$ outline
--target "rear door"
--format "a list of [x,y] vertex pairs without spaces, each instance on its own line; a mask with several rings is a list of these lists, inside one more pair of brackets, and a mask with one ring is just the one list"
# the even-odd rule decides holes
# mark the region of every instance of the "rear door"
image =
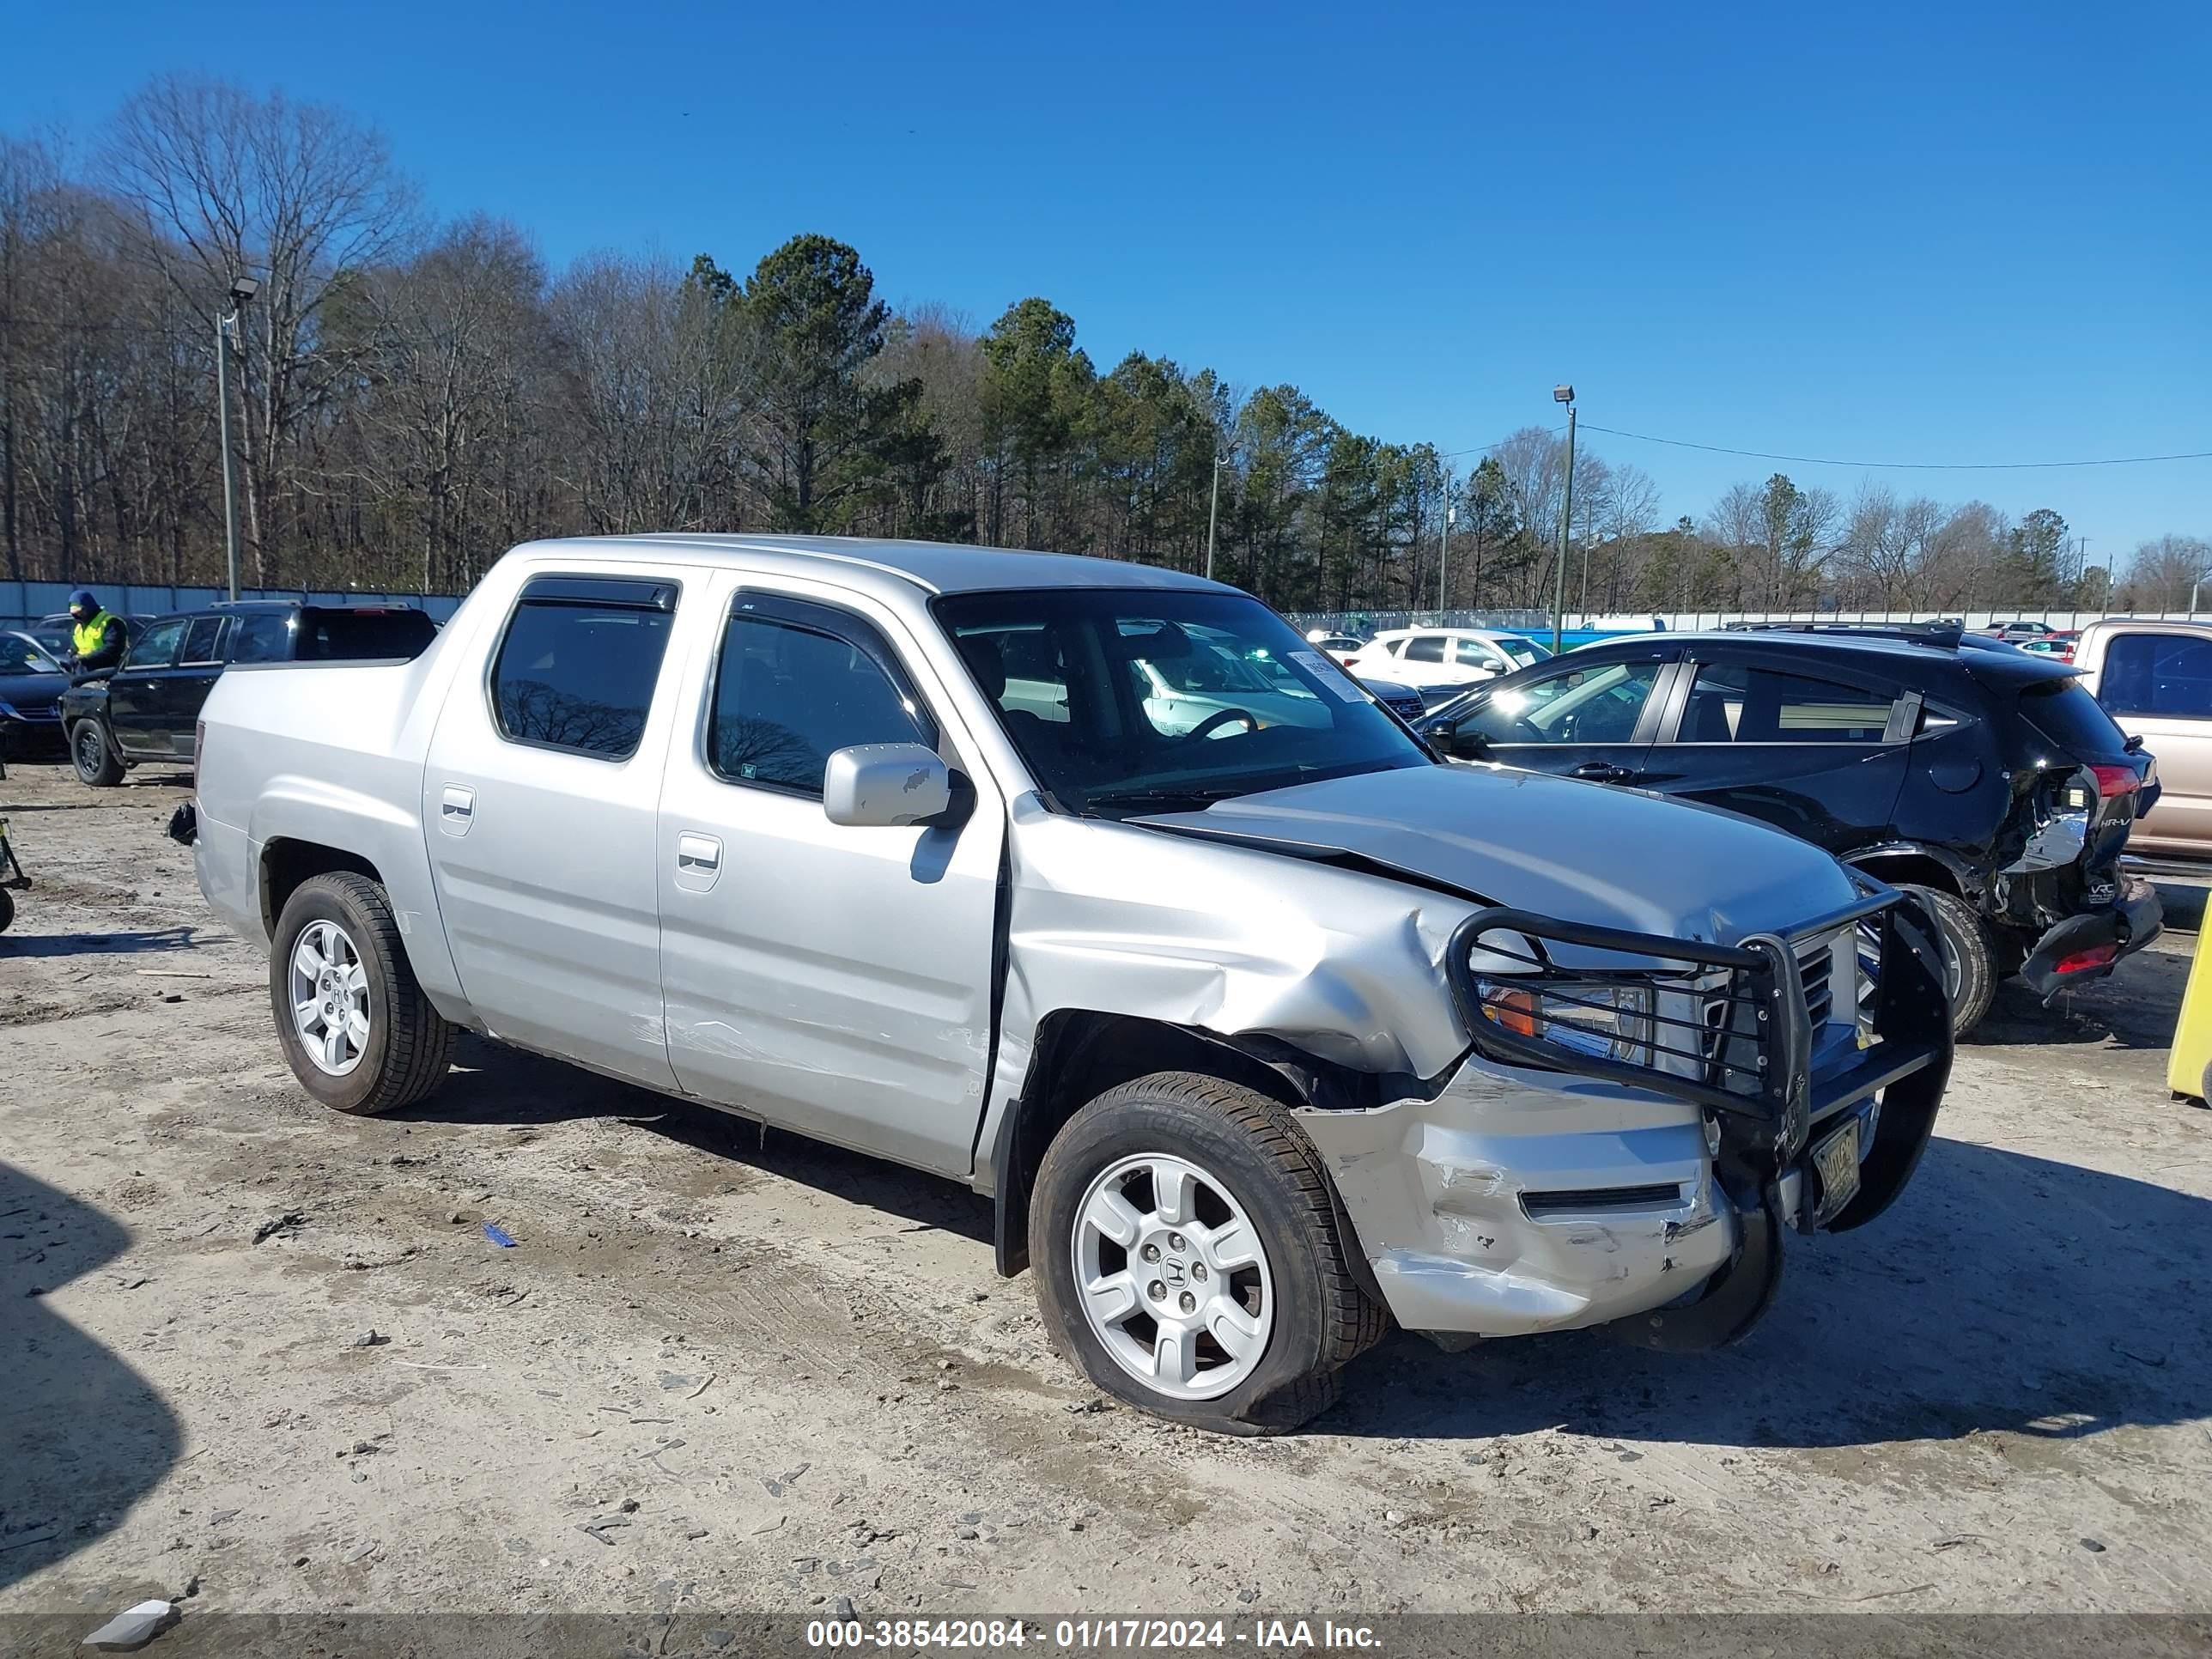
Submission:
[[1757,817],[1836,854],[1851,852],[1892,839],[1891,825],[1911,751],[1911,726],[1891,718],[1905,691],[1901,684],[1838,662],[1692,647],[1659,738],[1647,757],[1644,781],[1651,787]]
[[[951,1175],[969,1173],[987,1079],[994,1006],[996,920],[1006,807],[987,773],[963,756],[970,745],[934,672],[896,617],[854,594],[758,586],[730,576],[718,599],[719,638],[690,668],[682,703],[704,712],[672,743],[660,805],[656,869],[661,913],[661,955],[672,1061],[686,1091],[808,1133]],[[900,828],[834,825],[823,813],[823,775],[829,754],[848,744],[915,742],[934,748],[975,792],[960,823]],[[1034,684],[1030,695],[1066,720],[1063,686],[1057,706]]]
[[1640,783],[1658,722],[1661,702],[1656,694],[1679,653],[1679,647],[1654,646],[1616,652],[1583,653],[1498,682],[1480,694],[1459,720],[1449,749],[1455,758],[1494,760],[1513,766],[1601,782]]
[[455,684],[440,713],[424,774],[424,834],[451,949],[466,997],[494,1036],[656,1088],[676,1087],[666,1051],[660,985],[654,822],[662,764],[677,719],[672,687],[683,603],[697,603],[699,572],[625,563],[620,574],[546,574],[528,579],[510,611],[482,678]]
[[2140,737],[2157,763],[2159,793],[2152,812],[2134,827],[2128,844],[2136,850],[2203,855],[2212,852],[2212,641],[2195,635],[2148,630],[2123,630],[2106,637],[2097,677],[2096,698],[2125,734]]
[[174,617],[151,623],[130,644],[123,661],[108,680],[108,721],[118,749],[131,758],[156,758],[173,754],[162,713],[166,686],[191,618]]

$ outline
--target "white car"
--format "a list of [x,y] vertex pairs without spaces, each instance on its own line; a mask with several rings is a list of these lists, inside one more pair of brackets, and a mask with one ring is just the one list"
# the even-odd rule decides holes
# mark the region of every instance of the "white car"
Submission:
[[1507,674],[1551,656],[1549,649],[1521,635],[1475,629],[1406,629],[1384,630],[1345,664],[1358,675],[1375,674],[1416,688],[1431,698]]
[[1355,656],[1365,647],[1367,641],[1356,635],[1317,629],[1308,632],[1308,642],[1341,665],[1348,665]]

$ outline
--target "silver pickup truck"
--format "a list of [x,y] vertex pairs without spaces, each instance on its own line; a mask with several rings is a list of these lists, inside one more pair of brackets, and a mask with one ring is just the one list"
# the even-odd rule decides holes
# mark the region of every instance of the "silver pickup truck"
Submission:
[[1925,1146],[1952,1058],[1940,964],[1920,911],[1809,846],[1744,818],[1654,796],[1502,769],[1449,767],[1263,605],[1221,585],[1125,563],[916,544],[676,535],[532,543],[501,560],[428,650],[408,664],[234,667],[210,697],[198,743],[196,862],[206,899],[238,929],[269,941],[274,1024],[295,1074],[330,1107],[368,1114],[416,1103],[439,1086],[459,1028],[968,1182],[994,1206],[998,1270],[1033,1268],[1046,1324],[1099,1389],[1165,1416],[1243,1433],[1290,1428],[1335,1398],[1340,1368],[1395,1322],[1443,1342],[1601,1326],[1643,1345],[1698,1348],[1741,1335],[1774,1297],[1784,1233],[1857,1227],[1898,1196]]

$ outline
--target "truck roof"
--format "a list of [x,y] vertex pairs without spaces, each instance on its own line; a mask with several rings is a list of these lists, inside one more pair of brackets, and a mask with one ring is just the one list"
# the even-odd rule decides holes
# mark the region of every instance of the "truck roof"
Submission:
[[680,561],[799,574],[834,563],[850,577],[873,577],[884,583],[933,594],[1043,587],[1166,587],[1225,592],[1236,591],[1222,584],[1159,567],[1094,557],[908,540],[817,536],[733,533],[654,533],[612,537],[566,538],[524,544],[513,552],[533,563],[556,563],[563,555],[596,560]]

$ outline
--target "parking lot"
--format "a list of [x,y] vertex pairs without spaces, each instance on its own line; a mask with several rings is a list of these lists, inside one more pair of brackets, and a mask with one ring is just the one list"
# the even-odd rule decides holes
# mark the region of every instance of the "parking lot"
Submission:
[[1027,1283],[993,1276],[988,1208],[965,1190],[471,1041],[455,1082],[427,1109],[368,1121],[329,1114],[296,1087],[271,1036],[264,962],[207,916],[185,850],[161,833],[185,781],[148,775],[94,792],[57,768],[21,767],[0,787],[33,886],[0,947],[0,1355],[9,1458],[0,1463],[0,1611],[107,1613],[148,1594],[226,1609],[581,1609],[1133,1610],[2185,1610],[2199,1606],[2212,1543],[2212,1114],[2169,1099],[2163,1070],[2203,894],[2169,886],[2167,937],[2050,1012],[2013,985],[1960,1053],[1935,1146],[1896,1211],[1863,1232],[1793,1243],[1780,1306],[1741,1346],[1698,1358],[1662,1357],[1573,1334],[1443,1353],[1401,1334],[1353,1364],[1341,1407],[1286,1440],[1224,1440],[1105,1408],[1044,1341]]

